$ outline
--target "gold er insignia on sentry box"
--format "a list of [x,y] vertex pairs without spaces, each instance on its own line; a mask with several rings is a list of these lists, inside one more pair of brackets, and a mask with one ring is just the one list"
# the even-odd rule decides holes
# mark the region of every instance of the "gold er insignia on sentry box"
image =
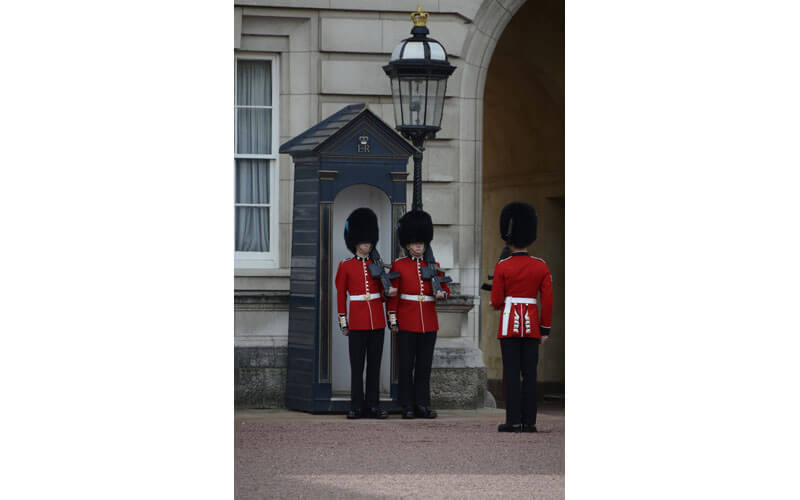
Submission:
[[370,152],[369,145],[369,137],[364,135],[365,136],[359,136],[359,142],[357,151],[360,152]]

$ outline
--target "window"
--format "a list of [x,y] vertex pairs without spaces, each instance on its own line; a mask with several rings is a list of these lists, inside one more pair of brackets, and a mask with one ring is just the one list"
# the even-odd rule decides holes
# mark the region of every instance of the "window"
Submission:
[[278,198],[278,111],[277,107],[279,81],[277,77],[277,58],[264,56],[258,58],[239,56],[236,61],[235,104],[235,148],[234,152],[235,202],[235,268],[240,269],[252,269],[277,267],[278,237]]

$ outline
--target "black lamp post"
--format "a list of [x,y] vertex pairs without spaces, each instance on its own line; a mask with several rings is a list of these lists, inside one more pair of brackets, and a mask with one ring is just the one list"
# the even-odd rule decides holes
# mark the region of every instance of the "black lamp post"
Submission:
[[[419,5],[417,11],[411,14],[414,26],[411,31],[412,37],[405,39],[394,49],[389,64],[382,67],[390,79],[396,128],[403,136],[410,140],[420,151],[424,150],[424,140],[435,137],[436,132],[440,130],[447,80],[456,68],[449,63],[445,49],[438,41],[427,37],[429,31],[426,25],[429,14],[422,12]],[[414,153],[414,180],[412,208],[422,210],[421,190],[421,173],[422,153]]]

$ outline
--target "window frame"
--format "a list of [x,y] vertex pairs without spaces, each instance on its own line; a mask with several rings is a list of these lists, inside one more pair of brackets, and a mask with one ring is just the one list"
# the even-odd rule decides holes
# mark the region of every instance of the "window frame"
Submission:
[[[235,53],[234,76],[234,140],[233,147],[234,151],[233,160],[233,229],[234,265],[235,271],[254,271],[279,268],[279,212],[280,208],[279,197],[279,135],[280,122],[279,115],[279,98],[280,81],[279,54],[253,54]],[[240,154],[236,152],[238,133],[238,125],[237,114],[238,64],[240,60],[249,60],[270,61],[272,101],[269,107],[256,107],[271,109],[271,154]],[[236,251],[236,209],[237,205],[236,200],[236,162],[240,159],[264,159],[269,161],[270,172],[269,177],[270,184],[269,201],[269,252],[250,252]],[[252,106],[241,106],[246,109]]]

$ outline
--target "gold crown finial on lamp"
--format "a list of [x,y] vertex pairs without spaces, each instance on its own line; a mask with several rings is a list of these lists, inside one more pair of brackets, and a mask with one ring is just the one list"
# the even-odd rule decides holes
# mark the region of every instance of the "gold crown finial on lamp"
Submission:
[[425,26],[430,13],[422,12],[421,9],[421,5],[418,5],[417,11],[412,13],[411,14],[411,18],[413,22],[414,26]]

